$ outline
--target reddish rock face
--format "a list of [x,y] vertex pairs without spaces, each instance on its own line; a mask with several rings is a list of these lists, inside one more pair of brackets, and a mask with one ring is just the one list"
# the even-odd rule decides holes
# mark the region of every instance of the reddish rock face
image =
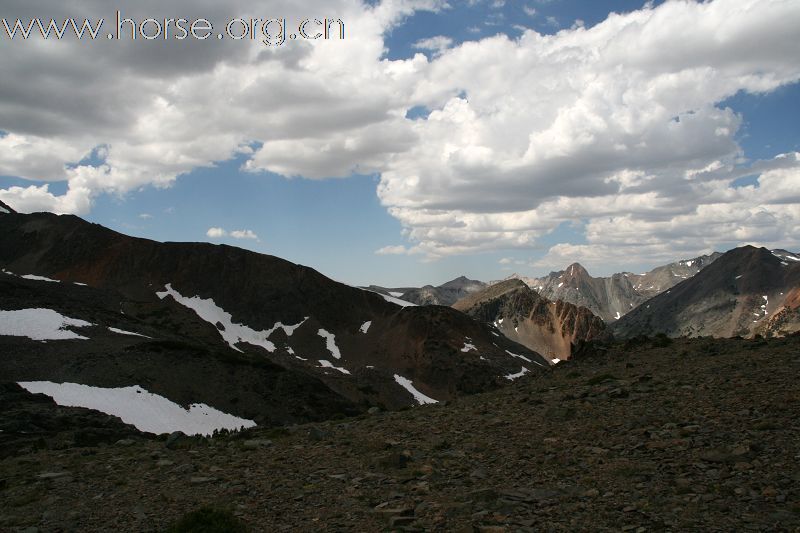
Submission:
[[800,306],[800,286],[792,290],[787,294],[784,306],[792,310],[797,310]]
[[568,359],[571,355],[572,346],[579,341],[585,341],[596,337],[605,330],[605,323],[586,308],[562,301],[553,302],[541,296],[520,280],[512,279],[491,286],[467,297],[456,303],[453,307],[479,320],[492,324],[508,338],[544,355],[549,359]]

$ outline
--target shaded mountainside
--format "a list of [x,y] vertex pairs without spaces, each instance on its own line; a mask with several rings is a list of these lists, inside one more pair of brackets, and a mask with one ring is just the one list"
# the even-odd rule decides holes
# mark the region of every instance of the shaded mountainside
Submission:
[[470,295],[456,303],[453,307],[480,321],[492,324],[508,338],[544,355],[550,360],[562,360],[570,358],[573,345],[580,341],[587,341],[599,335],[605,328],[605,323],[586,308],[562,301],[553,302],[541,296],[520,280],[507,280]]
[[729,251],[693,277],[658,295],[630,313],[611,327],[615,336],[624,337],[662,333],[672,337],[684,336],[747,337],[757,334],[768,336],[779,335],[798,330],[800,315],[797,311],[798,303],[797,291],[800,286],[800,260],[789,259],[796,256],[787,252],[745,246]]
[[703,268],[718,258],[722,254],[716,253],[702,256],[693,259],[674,262],[654,269],[644,274],[618,273],[608,277],[592,277],[580,263],[574,263],[562,271],[554,272],[540,278],[530,278],[515,274],[508,279],[520,279],[544,297],[554,301],[560,300],[587,308],[608,323],[617,320],[650,298],[693,276]]
[[512,386],[442,404],[281,429],[258,428],[239,435],[192,442],[175,449],[155,440],[137,440],[110,446],[38,452],[0,460],[3,511],[0,515],[0,531],[164,531],[181,517],[204,506],[218,506],[241,519],[250,531],[477,531],[481,532],[670,531],[795,531],[800,530],[800,467],[796,458],[800,433],[797,377],[800,372],[800,336],[781,339],[679,339],[656,349],[649,340],[588,347],[594,352],[516,381]]
[[[162,243],[125,236],[77,217],[43,213],[26,215],[0,214],[0,261],[3,297],[1,310],[10,311],[41,307],[93,324],[86,328],[73,328],[88,339],[44,343],[17,336],[0,336],[0,342],[16,356],[0,361],[0,372],[14,380],[74,381],[99,386],[140,385],[184,405],[198,401],[262,423],[280,423],[324,417],[376,405],[389,409],[418,404],[421,398],[443,400],[509,383],[507,376],[538,369],[546,360],[516,343],[496,337],[488,326],[474,321],[451,309],[403,308],[374,293],[338,283],[309,268],[274,257],[232,247],[198,243]],[[109,333],[108,326],[138,333],[151,338]],[[508,355],[505,349],[526,355],[530,363]],[[474,350],[463,351],[465,344],[474,345]]]

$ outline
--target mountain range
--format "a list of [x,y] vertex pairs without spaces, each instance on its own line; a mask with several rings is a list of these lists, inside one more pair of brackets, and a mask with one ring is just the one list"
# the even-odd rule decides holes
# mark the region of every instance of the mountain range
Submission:
[[580,263],[573,263],[564,270],[551,273],[539,278],[522,276],[515,274],[505,279],[520,279],[544,297],[554,301],[560,300],[587,308],[608,323],[617,320],[647,300],[664,291],[693,276],[720,257],[720,253],[716,252],[687,260],[682,260],[658,267],[643,274],[636,274],[628,272],[617,273],[607,277],[593,277]]
[[446,306],[403,307],[378,294],[336,282],[311,269],[277,258],[227,246],[202,243],[163,243],[126,236],[76,217],[41,213],[23,215],[6,208],[0,215],[0,291],[3,295],[0,322],[0,344],[4,353],[14,355],[0,359],[0,373],[8,381],[68,383],[114,389],[137,386],[183,406],[199,404],[264,425],[328,418],[376,407],[392,409],[450,399],[457,396],[497,388],[522,375],[549,366],[546,358],[497,333],[492,327]]
[[[227,246],[204,243],[164,243],[130,237],[75,217],[47,213],[21,214],[0,203],[0,350],[9,355],[0,359],[0,375],[35,392],[43,392],[70,406],[116,405],[123,412],[131,401],[146,400],[160,409],[189,409],[189,417],[220,421],[214,429],[291,424],[351,415],[373,408],[393,410],[496,389],[530,373],[535,374],[574,355],[576,347],[593,340],[659,335],[732,337],[783,336],[800,330],[800,255],[785,250],[745,247],[666,265],[640,275],[625,273],[594,279],[579,263],[540,279],[510,279],[489,285],[463,277],[436,287],[394,289],[353,287],[331,280],[315,270],[274,257]],[[188,419],[187,432],[211,432]]]

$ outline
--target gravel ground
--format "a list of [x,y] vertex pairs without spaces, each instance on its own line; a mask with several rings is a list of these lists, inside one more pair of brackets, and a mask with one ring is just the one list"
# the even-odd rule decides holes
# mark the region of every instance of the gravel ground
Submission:
[[507,388],[449,403],[283,429],[260,430],[208,440],[179,438],[168,441],[129,437],[111,445],[25,452],[0,460],[0,531],[160,531],[187,513],[208,503],[232,511],[253,531],[584,531],[800,531],[800,385],[800,337],[774,340],[645,340],[596,349],[543,374],[522,378]]

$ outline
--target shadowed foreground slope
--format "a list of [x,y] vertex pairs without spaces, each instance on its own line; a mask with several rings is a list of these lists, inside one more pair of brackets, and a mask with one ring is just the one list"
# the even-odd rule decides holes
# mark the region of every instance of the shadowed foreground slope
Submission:
[[39,452],[0,461],[4,505],[0,529],[36,527],[46,531],[159,530],[206,503],[227,507],[254,531],[295,530],[299,531],[382,530],[404,527],[435,531],[718,530],[796,530],[800,525],[800,470],[797,459],[800,425],[796,416],[800,405],[796,378],[800,369],[800,337],[767,340],[678,340],[634,341],[609,347],[590,347],[551,371],[524,377],[507,388],[438,405],[292,428],[288,431],[256,430],[238,439],[220,439],[173,451],[157,441],[126,442],[105,448]]

